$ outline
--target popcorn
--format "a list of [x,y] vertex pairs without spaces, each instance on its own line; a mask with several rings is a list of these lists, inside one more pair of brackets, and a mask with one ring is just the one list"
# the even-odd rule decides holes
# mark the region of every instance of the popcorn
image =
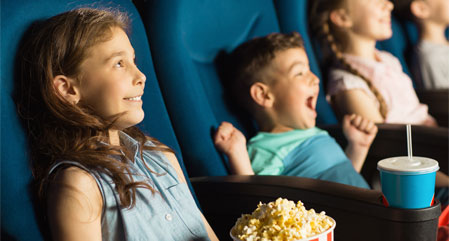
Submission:
[[243,214],[237,221],[231,232],[232,235],[244,241],[267,241],[271,240],[278,241],[283,241],[298,240],[306,238],[325,232],[334,225],[334,220],[324,214],[325,212],[316,213],[314,209],[306,210],[301,200],[296,203],[279,197],[275,202],[270,202],[266,204],[260,202],[256,210],[251,214]]

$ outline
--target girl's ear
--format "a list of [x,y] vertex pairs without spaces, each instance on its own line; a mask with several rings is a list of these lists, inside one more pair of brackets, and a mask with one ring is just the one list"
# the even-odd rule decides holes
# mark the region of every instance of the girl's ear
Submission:
[[339,9],[338,9],[331,11],[329,17],[331,22],[335,25],[339,27],[346,28],[348,28],[352,26],[352,22],[350,18],[345,9],[341,8]]
[[80,93],[78,88],[75,84],[75,80],[66,76],[62,75],[57,75],[53,80],[53,84],[55,88],[56,91],[65,99],[71,103],[76,104],[79,102],[80,98]]
[[411,2],[410,7],[411,12],[413,15],[414,16],[420,19],[424,19],[429,17],[430,13],[430,10],[426,2],[424,1],[418,1],[416,0]]
[[256,104],[263,107],[269,107],[269,108],[273,106],[274,98],[274,97],[270,90],[269,86],[261,82],[255,82],[250,88],[250,93],[251,97]]

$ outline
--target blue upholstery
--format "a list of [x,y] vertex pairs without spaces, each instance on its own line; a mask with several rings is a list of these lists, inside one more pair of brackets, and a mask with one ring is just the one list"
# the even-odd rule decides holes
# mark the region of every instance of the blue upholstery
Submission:
[[144,23],[147,29],[156,72],[165,101],[179,142],[186,162],[189,176],[219,176],[228,174],[227,164],[216,150],[211,137],[213,129],[217,127],[222,121],[229,121],[249,135],[254,130],[239,119],[227,107],[223,91],[223,87],[218,77],[214,63],[215,58],[221,50],[229,52],[243,42],[251,38],[279,31],[278,24],[272,0],[207,0],[151,0],[146,2],[143,11]]
[[128,12],[132,20],[131,35],[131,41],[136,51],[136,63],[147,78],[145,94],[143,99],[146,116],[144,121],[140,126],[144,131],[157,138],[175,150],[182,166],[184,169],[179,148],[155,76],[147,38],[140,16],[131,1],[125,0],[117,0],[102,2],[106,4],[94,4],[89,0],[78,1],[66,0],[42,0],[38,1],[16,0],[14,1],[1,1],[1,37],[2,41],[1,50],[1,171],[1,219],[2,239],[8,237],[20,240],[42,240],[42,236],[37,225],[37,220],[33,210],[31,198],[27,187],[31,179],[31,173],[28,162],[27,142],[19,121],[11,95],[14,85],[13,73],[14,61],[19,42],[24,32],[32,22],[50,17],[59,13],[82,6],[98,7],[113,7]]
[[296,31],[300,33],[304,39],[305,47],[309,60],[310,67],[312,71],[321,81],[319,95],[316,108],[318,113],[317,120],[317,124],[337,124],[337,119],[332,109],[325,97],[324,81],[327,81],[323,77],[319,67],[318,60],[312,47],[312,42],[309,35],[308,16],[308,1],[302,0],[274,0],[274,2],[278,18],[281,31],[285,33]]

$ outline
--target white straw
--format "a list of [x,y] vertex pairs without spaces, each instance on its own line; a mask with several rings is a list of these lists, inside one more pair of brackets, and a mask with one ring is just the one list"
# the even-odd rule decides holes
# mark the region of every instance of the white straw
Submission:
[[408,158],[410,160],[412,160],[413,153],[412,152],[412,146],[411,129],[411,124],[407,124],[407,142]]

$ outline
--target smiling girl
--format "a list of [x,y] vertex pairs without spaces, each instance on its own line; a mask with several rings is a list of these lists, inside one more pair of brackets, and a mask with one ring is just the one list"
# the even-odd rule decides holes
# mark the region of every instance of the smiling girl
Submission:
[[403,72],[399,60],[392,55],[376,49],[376,42],[390,38],[392,34],[391,23],[391,12],[394,4],[387,0],[317,0],[312,2],[311,17],[310,22],[314,33],[323,40],[323,51],[334,59],[333,68],[329,70],[329,77],[327,85],[327,96],[338,115],[353,114],[358,114],[378,123],[402,123],[419,124],[433,126],[437,125],[433,117],[428,114],[428,107],[420,103],[413,87],[411,79]]
[[[218,239],[195,204],[177,160],[172,150],[155,139],[144,135],[135,125],[141,122],[144,117],[141,98],[144,92],[146,77],[134,64],[135,52],[127,36],[127,18],[123,13],[85,8],[74,10],[52,17],[33,29],[24,44],[20,56],[20,90],[17,105],[28,132],[32,150],[32,167],[34,176],[39,184],[39,193],[46,206],[48,223],[54,240],[199,240]],[[172,231],[175,225],[177,232]]]

